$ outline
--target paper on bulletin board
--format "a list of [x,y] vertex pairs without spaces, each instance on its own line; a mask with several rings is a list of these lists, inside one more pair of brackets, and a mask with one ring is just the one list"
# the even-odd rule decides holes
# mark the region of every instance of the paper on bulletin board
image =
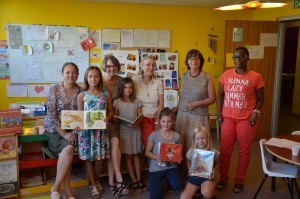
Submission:
[[234,62],[232,58],[233,54],[231,53],[226,53],[226,67],[235,67],[235,66]]
[[101,49],[101,31],[99,30],[91,30],[89,31],[90,33],[90,39],[91,37],[96,45],[96,46],[92,48]]
[[146,47],[157,47],[158,31],[156,30],[146,30]]
[[249,46],[248,48],[249,54],[249,58],[252,59],[263,59],[264,57],[264,46]]
[[27,60],[25,63],[26,76],[28,80],[35,80],[42,79],[41,66],[40,61],[38,60]]
[[6,84],[6,93],[7,97],[27,97],[27,84]]
[[59,40],[55,40],[55,47],[59,47],[72,48],[76,48],[78,45],[77,39],[76,35],[60,35],[60,36]]
[[119,46],[121,46],[117,43],[113,43],[103,42],[102,45],[102,50],[119,50]]
[[89,59],[85,57],[77,57],[72,59],[71,58],[71,62],[75,63],[78,66],[79,72],[78,80],[76,81],[80,82],[84,82],[84,74],[86,70],[89,65]]
[[51,86],[49,85],[34,85],[30,84],[29,86],[28,84],[28,97],[47,97],[48,94]]
[[45,80],[49,82],[59,82],[63,81],[61,68],[46,68],[45,71]]
[[145,46],[146,38],[146,31],[143,29],[134,29],[134,47],[143,47]]
[[261,33],[260,38],[260,44],[261,46],[270,47],[276,47],[277,45],[277,40],[278,34],[276,33]]
[[159,30],[158,33],[158,47],[165,48],[169,48],[170,46],[170,31],[168,30]]
[[121,29],[121,47],[133,47],[133,29]]
[[102,42],[120,42],[120,29],[102,29]]
[[43,26],[37,25],[39,26],[32,25],[34,26],[27,26],[27,40],[30,41],[34,40],[35,41],[48,40],[48,28],[47,26]]

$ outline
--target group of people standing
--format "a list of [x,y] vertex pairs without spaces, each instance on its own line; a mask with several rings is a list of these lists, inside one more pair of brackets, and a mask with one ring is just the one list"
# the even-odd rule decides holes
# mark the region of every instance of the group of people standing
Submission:
[[[49,148],[54,152],[59,154],[55,184],[51,189],[51,199],[60,199],[60,187],[63,182],[65,193],[64,198],[74,199],[70,186],[70,171],[75,147],[78,146],[78,155],[86,164],[86,169],[90,182],[90,190],[93,198],[98,199],[104,191],[98,179],[103,167],[103,161],[107,160],[109,181],[109,190],[116,198],[129,193],[130,187],[137,193],[147,192],[149,187],[141,181],[141,167],[139,155],[145,148],[145,155],[150,159],[150,199],[161,199],[163,195],[163,180],[166,179],[170,188],[174,190],[183,190],[183,184],[176,164],[169,165],[162,162],[158,152],[158,142],[183,143],[182,165],[184,172],[188,173],[191,157],[191,149],[197,148],[216,152],[212,176],[208,179],[188,176],[186,187],[181,194],[182,199],[192,198],[199,188],[204,198],[214,198],[214,188],[222,189],[227,185],[230,160],[235,141],[238,142],[239,159],[233,192],[242,192],[247,167],[249,163],[252,138],[257,129],[258,124],[257,119],[263,104],[263,90],[264,82],[259,74],[247,68],[249,53],[245,47],[240,47],[234,50],[233,57],[236,68],[224,72],[220,79],[220,85],[217,102],[218,114],[218,120],[221,125],[222,138],[220,152],[213,147],[209,130],[209,117],[208,106],[214,103],[216,99],[216,94],[214,84],[210,74],[202,70],[204,63],[204,57],[196,48],[187,53],[185,62],[188,71],[183,74],[181,80],[181,98],[177,106],[170,109],[164,107],[163,86],[159,78],[154,75],[156,67],[155,57],[150,56],[144,57],[141,61],[141,73],[133,78],[116,76],[121,67],[118,59],[113,56],[105,57],[102,64],[103,75],[98,67],[90,67],[85,71],[83,88],[79,87],[76,83],[79,74],[78,67],[72,62],[65,63],[62,69],[63,82],[52,87],[47,98],[47,115],[44,121],[44,126],[48,136]],[[107,125],[106,129],[93,130],[81,129],[67,130],[61,129],[61,110],[107,110],[104,121]],[[120,169],[121,154],[125,154],[126,167],[131,179],[131,183],[128,188],[123,181]],[[117,121],[115,116],[120,116],[132,121],[141,113],[144,115],[131,125],[120,125]],[[222,176],[216,186],[214,178],[217,168]],[[178,112],[177,117],[175,123],[175,112]]]

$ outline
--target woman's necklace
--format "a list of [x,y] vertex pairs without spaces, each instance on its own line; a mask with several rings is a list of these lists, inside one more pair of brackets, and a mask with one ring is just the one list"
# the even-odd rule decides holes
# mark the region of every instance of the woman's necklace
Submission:
[[199,70],[198,74],[194,76],[191,74],[191,69],[190,71],[190,76],[193,78],[195,78],[199,76],[201,72],[201,70]]
[[[247,74],[248,70],[248,67],[247,70],[242,74],[239,75],[243,75]],[[239,74],[236,69],[235,68],[235,72],[238,74]]]

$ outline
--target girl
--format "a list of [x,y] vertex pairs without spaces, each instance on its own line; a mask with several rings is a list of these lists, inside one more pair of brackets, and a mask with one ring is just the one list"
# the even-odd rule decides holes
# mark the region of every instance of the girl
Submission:
[[[120,143],[121,153],[126,155],[126,167],[130,176],[132,182],[130,185],[135,192],[140,193],[147,191],[149,189],[147,185],[142,184],[141,179],[141,168],[139,154],[142,150],[141,134],[139,124],[142,119],[142,115],[140,118],[131,125],[120,124]],[[124,118],[128,120],[133,121],[142,113],[142,107],[141,103],[135,96],[133,92],[134,88],[132,78],[127,77],[122,80],[120,88],[122,92],[120,98],[114,101],[113,106],[115,110],[115,115]]]
[[170,187],[174,190],[182,190],[183,186],[182,180],[177,168],[177,163],[173,163],[172,165],[165,164],[161,162],[161,158],[158,153],[159,142],[172,143],[176,144],[180,144],[180,135],[177,133],[171,130],[172,126],[175,121],[175,116],[173,112],[168,108],[163,108],[159,115],[159,120],[161,129],[155,131],[149,136],[145,154],[151,160],[149,169],[150,175],[150,199],[161,199],[163,195],[163,180],[166,179]]
[[[103,189],[99,183],[98,178],[101,172],[102,165],[105,158],[109,158],[110,154],[110,147],[109,142],[108,133],[107,129],[99,129],[87,130],[87,129],[79,132],[78,137],[78,149],[80,159],[85,160],[87,173],[90,180],[91,185],[90,187],[93,198],[98,199],[100,198],[100,194],[103,193]],[[113,116],[113,110],[111,102],[111,98],[110,94],[103,89],[103,84],[101,70],[97,67],[91,66],[86,70],[84,78],[84,91],[78,95],[77,104],[78,110],[107,110],[108,112],[106,118],[103,119],[106,124]]]
[[[212,194],[214,194],[215,184],[216,184],[214,180],[214,171],[219,168],[219,151],[212,147],[212,142],[210,134],[208,130],[208,129],[203,126],[199,127],[197,127],[194,131],[192,147],[190,148],[186,154],[187,160],[187,164],[188,168],[190,168],[193,150],[194,148],[204,150],[213,151],[214,153],[214,162],[213,171],[211,176],[209,179],[200,177],[195,177],[188,175],[188,178],[186,186],[184,190],[181,194],[180,199],[192,199],[195,193],[200,189],[201,189],[201,194],[206,198],[210,198],[215,199],[216,197]],[[190,173],[190,169],[188,172]]]

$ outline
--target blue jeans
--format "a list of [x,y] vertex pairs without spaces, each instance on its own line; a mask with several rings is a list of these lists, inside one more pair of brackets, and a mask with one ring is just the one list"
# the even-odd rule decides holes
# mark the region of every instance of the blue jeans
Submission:
[[173,168],[165,170],[164,171],[150,172],[150,199],[162,199],[163,193],[163,181],[165,178],[173,190],[182,190],[183,188],[183,183],[180,175],[177,168]]

